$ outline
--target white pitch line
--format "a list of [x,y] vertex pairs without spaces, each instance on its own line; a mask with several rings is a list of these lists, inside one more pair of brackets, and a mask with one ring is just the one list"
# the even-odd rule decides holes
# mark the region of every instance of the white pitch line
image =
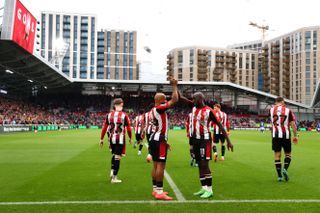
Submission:
[[151,204],[168,204],[191,203],[320,203],[320,200],[313,199],[315,200],[291,199],[293,200],[190,200],[178,201],[180,200],[172,201],[166,201],[144,200],[127,200],[119,201],[121,200],[107,201],[98,200],[96,201],[49,201],[29,202],[0,202],[0,206],[23,205],[62,205],[73,204],[77,205],[100,204]]
[[170,176],[165,169],[164,174],[164,175],[169,184],[173,190],[175,194],[177,199],[179,202],[183,202],[186,201],[186,200],[181,192]]

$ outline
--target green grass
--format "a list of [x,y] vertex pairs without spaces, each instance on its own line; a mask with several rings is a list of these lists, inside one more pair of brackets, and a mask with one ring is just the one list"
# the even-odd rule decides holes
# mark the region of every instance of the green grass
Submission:
[[[105,201],[118,200],[152,200],[151,191],[150,164],[145,163],[146,149],[143,149],[143,156],[137,156],[137,151],[128,145],[127,150],[127,155],[121,162],[119,177],[123,180],[123,184],[113,185],[109,183],[108,175],[110,170],[110,161],[111,155],[106,146],[101,150],[98,145],[100,130],[71,130],[73,131],[29,133],[5,134],[0,135],[0,202],[55,201],[88,201],[101,200]],[[213,174],[214,200],[275,199],[320,199],[320,166],[319,162],[320,144],[320,134],[313,132],[300,134],[300,144],[293,146],[293,158],[289,172],[291,178],[289,182],[277,183],[273,160],[273,153],[271,149],[270,133],[261,134],[255,131],[233,131],[231,137],[236,149],[234,153],[226,152],[226,161],[217,163],[211,162],[211,167]],[[160,204],[101,204],[79,205],[74,204],[56,205],[44,205],[0,206],[0,212],[129,212],[164,212],[182,211],[189,212],[211,211],[230,212],[266,212],[270,211],[285,212],[319,212],[320,203],[203,203]],[[186,199],[191,200],[200,199],[191,195],[200,188],[197,168],[189,166],[188,144],[184,131],[171,131],[169,136],[172,149],[168,157],[167,170],[170,175]],[[175,195],[166,181],[165,188],[171,195]]]

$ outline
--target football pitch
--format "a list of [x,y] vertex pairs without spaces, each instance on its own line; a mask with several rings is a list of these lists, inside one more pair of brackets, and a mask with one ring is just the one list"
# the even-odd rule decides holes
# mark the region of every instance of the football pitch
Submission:
[[[152,184],[150,176],[151,164],[146,163],[145,159],[147,152],[145,146],[141,156],[136,155],[138,150],[127,144],[127,156],[122,159],[118,176],[124,182],[120,184],[111,184],[109,179],[111,155],[106,144],[102,150],[98,147],[100,130],[69,130],[71,131],[5,134],[0,135],[0,212],[151,212],[214,212],[320,212],[320,134],[313,132],[301,132],[299,144],[293,146],[292,162],[289,170],[290,182],[277,182],[269,131],[263,134],[256,131],[231,131],[231,139],[236,149],[233,153],[226,151],[226,161],[210,162],[213,175],[213,187],[214,197],[208,200],[203,200],[193,195],[200,187],[197,168],[189,165],[190,158],[188,144],[185,131],[171,131],[168,136],[171,149],[168,155],[167,168],[167,177],[163,186],[175,200],[171,202],[157,202],[151,195]],[[218,149],[220,155],[220,145]]]

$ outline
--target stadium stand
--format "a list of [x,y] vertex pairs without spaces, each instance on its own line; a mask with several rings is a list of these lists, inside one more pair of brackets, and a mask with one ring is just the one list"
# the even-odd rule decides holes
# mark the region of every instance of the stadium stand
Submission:
[[[27,100],[21,100],[4,97],[0,97],[0,125],[35,125],[52,124],[59,125],[63,124],[68,125],[70,124],[86,126],[102,126],[106,113],[110,111],[111,103],[113,97],[96,95],[90,96],[81,95],[65,96],[50,95],[48,96],[41,96]],[[260,116],[255,112],[251,112],[247,110],[222,105],[222,110],[229,114],[231,128],[256,128],[261,121],[264,121],[266,124],[270,122],[266,112]],[[123,97],[125,104],[125,109],[129,114],[131,120],[133,121],[139,109],[151,109],[153,101],[153,97],[145,95],[141,97]],[[186,108],[178,104],[173,110],[169,110],[168,114],[171,128],[176,127],[184,128],[186,118],[189,112]],[[319,121],[312,121],[304,120],[298,122],[298,127],[310,130],[315,129]],[[212,105],[213,101],[209,101],[208,105]]]

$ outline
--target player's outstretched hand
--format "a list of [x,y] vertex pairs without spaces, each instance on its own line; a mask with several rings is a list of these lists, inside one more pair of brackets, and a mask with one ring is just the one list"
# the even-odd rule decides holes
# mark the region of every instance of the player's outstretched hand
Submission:
[[172,86],[176,86],[178,83],[179,82],[175,79],[174,78],[170,78],[170,83]]
[[233,144],[230,142],[228,143],[227,144],[227,148],[228,150],[233,152],[234,148]]
[[103,142],[104,144],[103,140],[100,140],[99,146],[100,146],[101,149],[103,146]]
[[132,142],[132,139],[129,139],[129,143],[131,146]]
[[298,144],[298,140],[299,140],[297,136],[296,135],[293,139],[293,143],[296,144]]

